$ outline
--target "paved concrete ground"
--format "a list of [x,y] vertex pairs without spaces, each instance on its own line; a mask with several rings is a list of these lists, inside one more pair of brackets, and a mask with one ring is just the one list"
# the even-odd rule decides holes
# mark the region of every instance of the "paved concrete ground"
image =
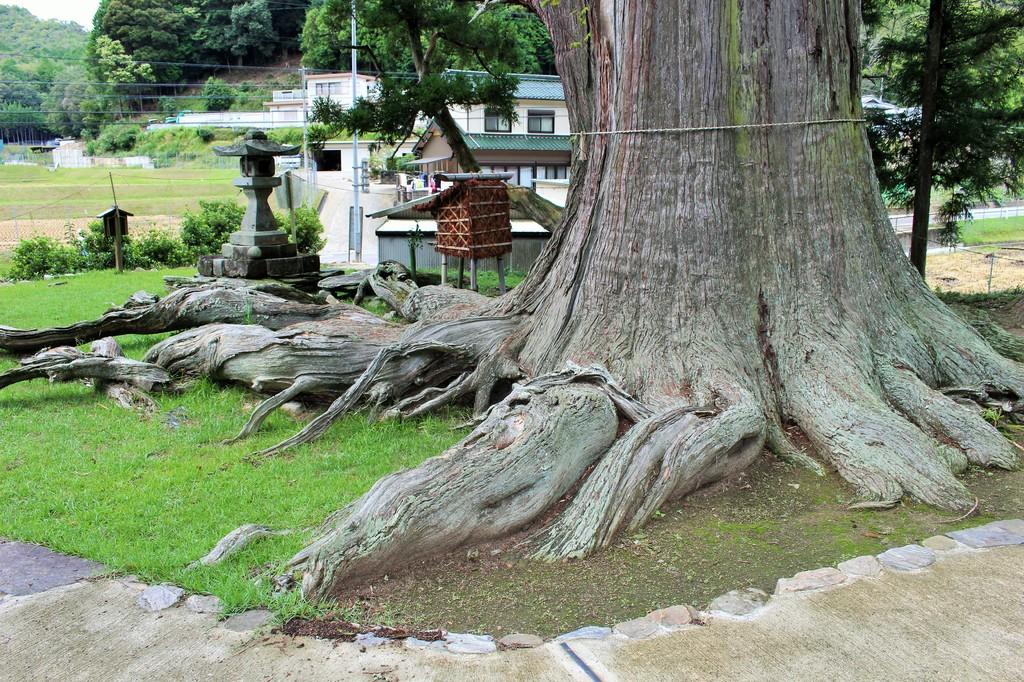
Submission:
[[[318,186],[328,194],[320,213],[324,225],[327,243],[321,253],[321,260],[325,263],[339,263],[348,262],[350,258],[349,245],[349,211],[352,201],[351,174],[343,171],[318,173]],[[395,185],[383,185],[371,184],[369,193],[360,193],[360,203],[364,215],[392,206],[395,201]],[[375,230],[384,220],[365,217],[362,239],[362,264],[375,265],[378,261],[378,244]]]
[[100,564],[76,557],[63,555],[37,545],[4,540],[0,537],[0,594],[25,595],[44,591],[59,586],[69,584],[102,572],[105,568]]
[[38,594],[0,599],[0,680],[272,680],[295,679],[388,681],[428,680],[623,681],[736,680],[1024,680],[1024,546],[943,553],[932,568],[914,573],[883,572],[880,578],[865,578],[828,590],[776,596],[762,612],[747,619],[711,618],[706,626],[693,626],[647,640],[577,640],[564,644],[549,643],[537,649],[482,655],[456,655],[392,645],[360,651],[358,645],[228,631],[212,616],[194,613],[181,606],[150,614],[135,605],[142,584],[116,580],[80,582]]

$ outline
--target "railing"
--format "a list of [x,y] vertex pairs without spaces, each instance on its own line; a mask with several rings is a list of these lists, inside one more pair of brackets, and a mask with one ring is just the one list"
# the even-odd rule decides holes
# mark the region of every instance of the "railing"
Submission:
[[273,101],[300,101],[304,99],[304,90],[282,90],[280,91],[273,91]]
[[[1015,217],[1024,215],[1024,203],[997,207],[971,208],[972,219],[977,220],[982,219]],[[912,230],[913,214],[891,215],[890,220],[896,232],[906,232]],[[939,225],[942,221],[938,214],[930,214],[929,225]]]

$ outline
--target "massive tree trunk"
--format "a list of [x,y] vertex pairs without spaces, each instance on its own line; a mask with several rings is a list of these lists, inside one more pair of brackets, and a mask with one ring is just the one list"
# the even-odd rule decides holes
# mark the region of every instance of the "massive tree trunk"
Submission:
[[[858,7],[848,0],[721,1],[526,0],[551,31],[576,138],[569,202],[544,252],[521,286],[495,302],[434,287],[397,286],[388,300],[415,323],[407,327],[380,324],[351,309],[273,332],[258,326],[211,325],[171,338],[154,347],[146,359],[177,374],[203,374],[282,392],[259,407],[243,437],[275,406],[301,392],[337,397],[329,409],[299,433],[265,454],[318,437],[336,417],[367,403],[386,416],[416,415],[457,399],[471,401],[483,421],[464,441],[415,469],[385,477],[360,499],[329,518],[314,543],[294,558],[308,596],[324,596],[348,582],[394,571],[406,562],[528,528],[533,556],[547,559],[586,555],[608,545],[619,532],[640,526],[665,502],[747,466],[766,445],[780,456],[817,469],[829,464],[865,499],[893,502],[904,496],[956,511],[971,506],[970,494],[954,475],[967,465],[1018,466],[1017,452],[964,399],[1014,401],[1024,395],[1024,368],[1001,356],[930,293],[899,248],[874,179],[859,103]],[[813,459],[786,435],[800,432],[813,448]]]
[[[422,468],[383,479],[366,497],[327,521],[316,543],[297,557],[307,593],[320,596],[355,578],[395,568],[398,563],[550,519],[535,534],[534,555],[546,558],[586,555],[644,521],[665,501],[746,466],[765,444],[785,457],[802,457],[786,434],[801,430],[819,456],[852,484],[860,497],[890,501],[905,496],[950,509],[970,507],[970,495],[954,475],[968,463],[1016,466],[1016,452],[979,414],[935,389],[970,385],[990,394],[1020,396],[1024,391],[1023,368],[1001,357],[929,292],[898,246],[874,179],[859,100],[859,7],[848,0],[701,3],[627,0],[528,1],[551,30],[574,130],[587,133],[576,139],[569,200],[560,226],[523,284],[491,308],[494,319],[519,323],[487,357],[502,359],[503,376],[538,377],[503,400],[486,422],[500,437],[481,430]],[[554,453],[538,434],[553,405],[584,405],[603,392],[616,405],[616,439],[599,453],[604,433],[588,425],[592,438],[571,438]],[[524,466],[537,473],[531,481],[496,479],[493,471],[518,471]],[[575,490],[571,502],[556,514],[540,508]],[[552,474],[552,458],[581,477]],[[528,501],[543,501],[525,518],[516,511]],[[577,413],[569,409],[556,412],[559,425]],[[431,326],[418,325],[418,338],[429,339]]]

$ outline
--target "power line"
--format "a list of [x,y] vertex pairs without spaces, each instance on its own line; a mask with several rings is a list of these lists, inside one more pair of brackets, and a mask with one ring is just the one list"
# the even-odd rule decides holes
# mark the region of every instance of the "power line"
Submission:
[[14,220],[22,217],[29,216],[36,212],[52,207],[65,202],[66,200],[83,194],[89,189],[107,184],[104,182],[87,185],[76,191],[47,204],[36,206],[29,210],[9,217],[7,220]]
[[[178,88],[191,87],[205,87],[207,82],[184,83],[180,82],[146,82],[140,81],[126,82],[82,81],[56,81],[34,80],[0,80],[0,84],[25,84],[48,85],[101,85],[117,87],[124,86],[151,87],[174,87]],[[244,89],[256,87],[266,87],[262,84],[241,83],[237,84],[222,82],[217,85],[238,89]],[[298,85],[291,89],[302,89]]]
[[[165,61],[149,60],[145,61],[135,60],[125,60],[125,62],[135,65],[146,65],[186,66],[234,70],[246,69],[280,71],[293,71],[297,73],[301,71],[301,67],[284,67],[240,65]],[[0,52],[0,57],[20,58],[35,58],[35,55],[23,53]],[[83,58],[61,57],[46,57],[55,61],[61,61],[81,63],[90,62]]]

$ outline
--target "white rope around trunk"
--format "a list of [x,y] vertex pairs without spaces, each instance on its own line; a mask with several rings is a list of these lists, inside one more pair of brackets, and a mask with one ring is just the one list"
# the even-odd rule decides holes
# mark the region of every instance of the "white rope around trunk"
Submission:
[[859,118],[845,118],[841,119],[824,119],[800,121],[727,125],[694,127],[637,129],[599,131],[585,131],[570,133],[574,137],[615,135],[658,134],[685,133],[734,130],[808,126],[829,124],[850,123],[864,123],[867,119]]

